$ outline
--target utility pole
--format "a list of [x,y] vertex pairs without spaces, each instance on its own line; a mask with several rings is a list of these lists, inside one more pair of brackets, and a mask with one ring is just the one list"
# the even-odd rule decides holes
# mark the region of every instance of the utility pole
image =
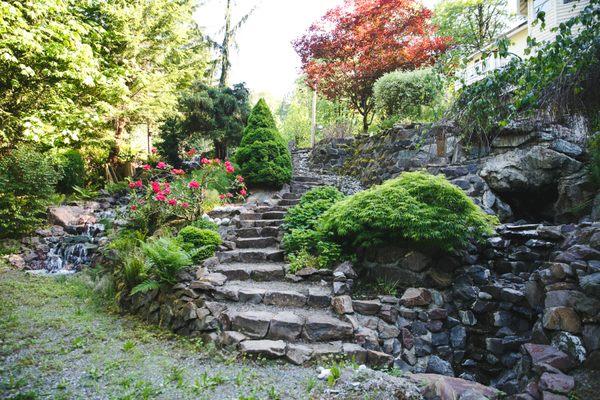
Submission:
[[315,147],[316,125],[316,120],[317,120],[316,116],[317,106],[317,95],[318,97],[316,85],[313,91],[312,101],[311,116],[311,148]]

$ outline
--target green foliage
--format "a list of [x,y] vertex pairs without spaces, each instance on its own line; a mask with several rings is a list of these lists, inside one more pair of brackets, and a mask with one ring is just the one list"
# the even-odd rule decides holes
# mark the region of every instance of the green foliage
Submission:
[[[555,28],[556,36],[555,41],[538,43],[535,39],[529,38],[526,53],[532,55],[526,59],[513,58],[506,66],[487,75],[483,79],[468,86],[463,87],[451,110],[451,115],[460,127],[467,139],[487,139],[495,132],[496,128],[504,126],[511,120],[524,115],[546,112],[556,117],[575,112],[596,112],[600,107],[600,93],[596,82],[600,76],[600,67],[598,62],[600,53],[600,14],[598,10],[600,0],[591,0],[589,5],[584,8],[580,14]],[[502,39],[497,45],[497,57],[508,57],[508,42]]]
[[61,177],[57,185],[57,188],[60,193],[69,194],[73,192],[75,187],[82,187],[85,182],[85,164],[82,155],[76,150],[71,149],[59,154],[56,158],[57,170],[61,171]]
[[[199,81],[189,90],[182,95],[179,101],[179,108],[183,116],[178,126],[172,126],[172,131],[165,130],[163,140],[173,141],[167,135],[178,135],[180,143],[184,140],[192,143],[198,136],[212,141],[215,147],[215,156],[224,159],[227,155],[227,146],[237,146],[240,142],[249,111],[249,90],[242,84],[233,85],[233,88],[223,87],[211,87]],[[177,128],[183,131],[176,134]]]
[[0,154],[0,238],[14,236],[30,232],[44,221],[46,205],[54,194],[54,190],[59,178],[59,174],[55,169],[51,159],[31,146],[21,146],[13,150]]
[[187,226],[178,233],[177,237],[181,243],[183,248],[188,251],[197,248],[205,246],[212,246],[214,248],[221,244],[221,238],[219,234],[213,230],[207,229],[201,229],[194,226]]
[[206,245],[204,246],[198,247],[190,250],[189,253],[194,263],[198,264],[207,259],[215,255],[215,245]]
[[302,249],[297,253],[289,255],[289,272],[294,274],[300,270],[304,268],[312,268],[319,269],[319,265],[318,258],[310,253],[306,249]]
[[190,225],[201,229],[207,229],[212,230],[216,232],[218,231],[218,225],[215,223],[206,219],[202,218],[191,223]]
[[162,284],[176,284],[176,274],[184,268],[192,264],[192,260],[186,251],[181,248],[179,241],[174,238],[168,237],[163,237],[156,239],[151,239],[147,242],[142,244],[141,248],[148,261],[149,265],[148,273],[150,279]]
[[247,132],[251,132],[260,128],[273,129],[277,128],[274,118],[264,98],[261,98],[256,104],[249,115],[244,136]]
[[596,132],[589,140],[588,145],[589,160],[587,168],[590,175],[592,181],[596,188],[600,188],[600,132]]
[[343,258],[341,248],[338,244],[325,240],[317,228],[319,224],[319,217],[338,201],[343,199],[344,195],[334,187],[326,186],[312,189],[303,195],[299,203],[288,211],[285,217],[284,226],[286,232],[282,241],[286,251],[294,268],[302,269],[302,264],[308,264],[317,268],[328,268]]
[[336,201],[341,200],[344,196],[340,191],[333,187],[329,186],[325,186],[312,189],[303,195],[299,203],[288,211],[284,219],[284,226],[286,231],[299,230],[313,230],[319,216],[329,209]]
[[292,165],[290,152],[276,128],[274,119],[265,101],[261,99],[254,108],[248,119],[248,124],[244,132],[244,136],[236,154],[236,161],[240,168],[242,174],[250,185],[272,187],[277,188],[290,181]]
[[416,246],[423,246],[450,251],[466,244],[470,238],[480,239],[485,235],[491,233],[495,218],[489,216],[479,209],[463,191],[450,183],[442,176],[435,176],[422,172],[405,172],[399,177],[344,199],[332,206],[321,218],[319,222],[322,234],[329,239],[342,245],[346,251],[360,247],[367,248],[382,244],[404,241]]
[[424,68],[412,71],[397,71],[386,74],[377,80],[373,88],[376,105],[387,117],[400,116],[406,118],[419,119],[423,114],[423,107],[433,106],[433,104],[441,94],[442,86],[442,81],[440,76],[431,68]]
[[[278,111],[282,122],[281,127],[281,134],[287,142],[294,141],[298,147],[310,147],[312,97],[313,93],[306,84],[305,79],[298,79],[293,95],[289,98],[284,99]],[[316,124],[318,128],[315,134],[316,142],[326,137],[349,137],[360,130],[356,114],[345,101],[331,101],[318,95],[316,107]]]
[[143,253],[136,248],[135,250],[130,252],[127,257],[123,259],[122,273],[125,284],[129,287],[134,287],[140,284],[146,280],[148,273],[148,266]]

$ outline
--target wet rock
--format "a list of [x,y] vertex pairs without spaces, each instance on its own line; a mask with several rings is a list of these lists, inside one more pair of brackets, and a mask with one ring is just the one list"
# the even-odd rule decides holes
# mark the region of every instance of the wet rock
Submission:
[[593,296],[600,299],[600,271],[580,278],[579,283],[584,292],[590,296]]
[[338,265],[334,270],[334,276],[336,272],[337,273],[342,273],[345,277],[350,279],[354,279],[358,276],[353,267],[353,265],[349,260]]
[[381,307],[380,301],[376,300],[353,300],[352,305],[353,309],[358,313],[366,315],[376,315],[379,311]]
[[454,372],[452,367],[450,363],[442,359],[435,355],[432,355],[429,359],[427,366],[426,372],[431,373],[449,376],[454,376]]
[[582,331],[583,341],[587,350],[591,352],[600,349],[600,325],[596,324],[585,324]]

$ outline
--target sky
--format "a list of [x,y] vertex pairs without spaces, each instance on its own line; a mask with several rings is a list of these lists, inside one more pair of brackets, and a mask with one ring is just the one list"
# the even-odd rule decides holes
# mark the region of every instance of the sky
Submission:
[[[245,82],[254,95],[268,93],[275,99],[279,99],[292,90],[296,79],[300,73],[300,61],[291,44],[293,40],[299,37],[312,23],[318,19],[329,9],[343,2],[343,0],[235,0],[234,23],[251,9],[253,5],[258,4],[257,8],[237,35],[238,49],[233,51],[230,84]],[[197,23],[214,39],[219,41],[222,36],[219,32],[223,25],[225,0],[205,0],[205,4],[199,7],[195,16]],[[426,6],[430,7],[438,0],[424,0]]]

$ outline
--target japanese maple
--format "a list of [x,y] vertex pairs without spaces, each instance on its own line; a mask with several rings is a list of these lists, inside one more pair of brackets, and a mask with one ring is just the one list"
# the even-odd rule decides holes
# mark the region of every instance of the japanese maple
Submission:
[[363,118],[363,127],[366,132],[372,120],[374,110],[373,93],[373,83],[386,73],[400,69],[408,70],[431,64],[447,47],[448,39],[436,36],[431,20],[431,11],[414,0],[346,0],[343,4],[330,10],[300,38],[294,42],[294,47],[301,58],[303,70],[311,87],[315,88],[326,97],[333,100],[346,99]]

